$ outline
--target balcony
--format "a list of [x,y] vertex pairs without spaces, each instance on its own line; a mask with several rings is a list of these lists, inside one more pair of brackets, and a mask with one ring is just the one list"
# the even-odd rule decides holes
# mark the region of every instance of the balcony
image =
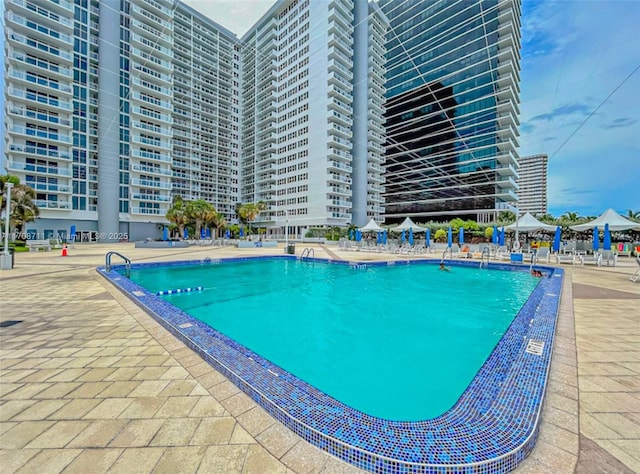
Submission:
[[9,73],[10,77],[23,82],[28,86],[36,86],[37,89],[49,93],[53,91],[65,93],[71,95],[73,91],[69,85],[52,80],[45,79],[37,76],[13,69],[11,69]]
[[55,142],[61,142],[67,144],[71,144],[71,139],[70,135],[64,134],[57,132],[41,130],[16,125],[10,126],[10,132],[15,134],[24,135],[30,137],[35,137]]
[[141,201],[167,202],[171,202],[171,196],[140,193],[136,193],[131,195],[131,199]]
[[49,43],[53,43],[63,47],[70,47],[74,44],[71,36],[60,32],[56,29],[53,29],[36,21],[27,19],[10,11],[7,15],[8,24],[13,27],[16,31],[21,31],[29,36]]
[[72,62],[73,58],[72,54],[68,51],[62,50],[58,48],[31,38],[26,37],[17,33],[11,32],[9,36],[10,41],[14,41],[21,44],[26,47],[32,49],[34,56],[41,56],[46,59],[57,61],[64,60],[68,62]]
[[26,184],[30,187],[36,191],[47,192],[52,192],[66,194],[71,194],[72,190],[70,186],[66,185],[54,184],[47,183],[33,182],[27,181]]
[[331,171],[341,171],[350,173],[352,172],[352,168],[351,166],[344,163],[329,159],[328,160],[328,170]]
[[8,95],[17,98],[35,102],[39,104],[67,111],[71,110],[71,102],[66,100],[61,100],[57,98],[25,91],[11,87],[8,90]]
[[29,164],[21,162],[8,162],[7,166],[9,170],[20,171],[41,174],[61,176],[71,176],[71,173],[69,169],[65,168],[42,166],[33,164]]
[[12,153],[18,153],[36,155],[64,160],[71,160],[71,155],[69,152],[65,152],[57,150],[49,150],[49,149],[19,144],[11,144],[9,148]]
[[169,169],[154,167],[144,166],[139,164],[131,163],[129,168],[133,171],[145,174],[155,174],[163,176],[172,176],[172,171]]
[[70,203],[66,201],[56,201],[38,200],[33,201],[38,208],[45,209],[51,209],[68,210],[72,209]]
[[11,106],[9,110],[10,115],[21,117],[25,117],[34,120],[45,122],[48,124],[53,124],[65,127],[71,127],[71,123],[69,119],[64,118],[60,118],[59,116],[47,114],[48,113],[39,112],[21,107]]
[[151,208],[141,207],[130,207],[130,213],[132,214],[147,215],[164,216],[168,209]]
[[140,150],[136,149],[131,150],[131,155],[137,158],[149,160],[162,161],[160,162],[171,163],[172,160],[169,155],[160,153],[154,153]]
[[164,189],[169,190],[173,187],[170,182],[157,181],[155,180],[137,179],[133,178],[135,179],[131,179],[130,183],[135,186],[141,187],[145,187],[159,189]]

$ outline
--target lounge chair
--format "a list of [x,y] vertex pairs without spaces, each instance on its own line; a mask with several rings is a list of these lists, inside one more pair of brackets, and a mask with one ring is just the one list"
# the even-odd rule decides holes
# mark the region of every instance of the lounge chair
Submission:
[[556,261],[559,265],[560,264],[566,263],[574,265],[576,261],[576,257],[574,253],[570,251],[570,253],[561,254],[557,254],[556,257]]
[[612,250],[603,250],[601,254],[601,265],[607,264],[605,265],[609,266],[615,266],[617,261],[617,254]]
[[593,264],[597,266],[601,266],[602,260],[602,255],[598,252],[594,253],[585,255],[581,255],[580,260],[581,258],[581,265],[589,264]]
[[536,253],[535,259],[535,263],[544,262],[549,263],[550,261],[550,256],[549,247],[540,247]]
[[637,256],[636,259],[635,259],[638,266],[638,268],[635,272],[630,279],[633,282],[635,282],[639,280],[640,278],[640,256]]

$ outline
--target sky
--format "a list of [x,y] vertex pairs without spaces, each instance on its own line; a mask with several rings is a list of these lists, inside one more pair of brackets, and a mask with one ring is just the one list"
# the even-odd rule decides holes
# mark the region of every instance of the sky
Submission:
[[[640,27],[640,0],[522,0],[522,27],[520,117],[520,156],[545,153],[549,156],[548,179],[548,195],[549,213],[557,217],[566,212],[575,212],[582,216],[597,216],[610,207],[625,215],[629,209],[640,213]],[[271,0],[185,0],[189,5],[241,37],[275,2]]]

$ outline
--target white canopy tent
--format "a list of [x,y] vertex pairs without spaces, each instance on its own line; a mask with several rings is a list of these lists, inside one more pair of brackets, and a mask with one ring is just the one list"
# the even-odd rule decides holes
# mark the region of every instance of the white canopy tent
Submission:
[[597,227],[600,229],[604,229],[605,224],[609,224],[609,231],[621,231],[633,229],[640,230],[640,223],[631,221],[620,215],[612,209],[608,209],[596,219],[587,223],[570,226],[571,229],[577,231],[585,231]]
[[380,226],[375,222],[373,218],[366,224],[366,225],[358,229],[363,232],[378,232],[386,230]]
[[542,230],[552,232],[556,230],[556,226],[552,225],[545,224],[535,218],[534,216],[527,212],[514,223],[504,227],[507,230],[522,232],[531,232],[538,231]]
[[413,232],[422,232],[426,230],[426,228],[416,225],[408,216],[399,226],[392,228],[393,231],[400,232],[404,230],[407,231],[411,229],[412,229]]

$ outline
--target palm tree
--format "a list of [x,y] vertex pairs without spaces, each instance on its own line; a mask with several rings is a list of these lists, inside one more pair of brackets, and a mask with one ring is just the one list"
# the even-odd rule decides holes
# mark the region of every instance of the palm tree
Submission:
[[627,214],[627,218],[631,220],[638,221],[640,221],[640,211],[634,212],[634,211],[629,209]]
[[7,183],[11,183],[15,186],[20,184],[19,178],[15,176],[9,175],[0,176],[0,212],[4,209],[6,204],[5,200],[6,186]]
[[239,207],[237,211],[239,215],[248,225],[251,232],[251,223],[255,220],[262,210],[266,209],[266,204],[263,202],[259,202],[257,203],[250,203],[244,204]]
[[171,207],[167,211],[166,216],[165,216],[167,220],[177,226],[180,235],[179,236],[181,239],[184,235],[184,228],[188,222],[188,218],[186,212],[186,203],[179,196],[174,199]]
[[196,237],[200,240],[202,227],[212,209],[215,211],[212,204],[211,204],[201,199],[194,201],[189,201],[186,206],[186,214],[189,220],[195,224]]
[[38,207],[33,201],[35,198],[35,191],[29,186],[21,184],[16,184],[13,189],[11,196],[11,220],[17,229],[19,234],[24,234],[24,227],[27,222],[34,221],[39,216],[40,212]]
[[213,225],[214,226],[216,230],[215,234],[216,238],[222,236],[220,231],[227,225],[227,222],[223,213],[217,212],[216,211],[211,221],[211,225]]
[[580,218],[578,213],[574,212],[566,212],[560,217],[563,219],[572,222],[578,221]]

